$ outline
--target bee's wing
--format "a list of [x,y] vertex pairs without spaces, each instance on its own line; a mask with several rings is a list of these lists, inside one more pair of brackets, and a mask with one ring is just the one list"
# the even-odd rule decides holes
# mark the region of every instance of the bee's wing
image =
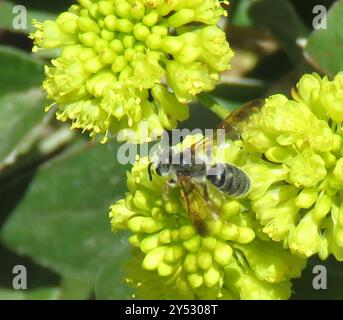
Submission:
[[205,220],[212,219],[219,219],[219,211],[216,205],[208,198],[206,188],[207,188],[206,184],[202,184],[187,177],[180,177],[179,181],[180,183],[182,194],[182,199],[183,197],[190,218],[200,234],[206,236],[207,232],[205,224]]
[[[219,138],[226,139],[234,140],[238,140],[241,136],[244,126],[250,119],[253,114],[260,112],[265,103],[263,99],[255,99],[243,105],[234,111],[230,113],[228,117],[218,125],[216,129],[215,128],[212,137],[205,137],[201,139],[195,143],[191,146],[190,150],[194,153],[200,150],[211,150],[213,146],[217,145]],[[225,133],[220,137],[221,132]]]
[[240,138],[243,129],[245,124],[250,120],[253,115],[261,111],[265,103],[264,99],[255,99],[245,104],[229,114],[229,116],[221,123],[217,126],[217,131],[221,129],[225,130],[225,137],[232,140],[236,140]]

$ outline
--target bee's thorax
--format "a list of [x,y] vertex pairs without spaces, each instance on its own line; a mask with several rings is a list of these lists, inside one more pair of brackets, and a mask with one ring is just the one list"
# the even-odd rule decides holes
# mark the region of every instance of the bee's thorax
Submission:
[[161,176],[166,177],[176,185],[180,178],[191,178],[195,180],[203,182],[207,180],[213,185],[223,192],[227,193],[233,196],[243,196],[247,194],[250,189],[250,179],[244,171],[233,165],[229,164],[221,163],[214,166],[210,166],[200,159],[192,155],[188,156],[187,154],[179,153],[169,157],[165,164],[161,160],[156,167],[156,173]]

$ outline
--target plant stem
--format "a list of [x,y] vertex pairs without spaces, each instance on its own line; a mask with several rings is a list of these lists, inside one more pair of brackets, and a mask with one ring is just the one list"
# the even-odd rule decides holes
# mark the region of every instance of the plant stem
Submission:
[[214,113],[220,118],[223,120],[227,118],[227,117],[230,113],[230,111],[226,109],[223,105],[220,104],[212,98],[209,94],[205,93],[202,93],[198,95],[198,101],[204,106]]

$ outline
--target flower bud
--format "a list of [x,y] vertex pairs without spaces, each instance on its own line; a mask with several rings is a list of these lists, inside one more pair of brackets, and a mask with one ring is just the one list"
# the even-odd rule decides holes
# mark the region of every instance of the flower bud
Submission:
[[204,278],[201,273],[192,273],[188,276],[188,280],[193,289],[199,288],[203,284],[204,280]]
[[217,244],[214,253],[214,258],[216,262],[223,266],[228,265],[232,257],[233,251],[231,247],[223,242],[217,242]]
[[221,276],[219,270],[214,267],[213,266],[207,270],[204,274],[204,281],[207,287],[211,288],[212,287],[216,285],[219,281]]
[[292,252],[304,257],[308,257],[316,253],[318,250],[320,243],[319,229],[318,222],[314,220],[310,211],[306,216],[302,218],[300,222],[297,226],[294,231],[291,232],[289,241],[291,241],[289,245]]
[[140,247],[143,253],[148,253],[159,246],[160,242],[159,241],[158,235],[155,235],[154,233],[154,235],[146,237],[145,237],[141,243]]
[[145,257],[142,263],[142,267],[147,270],[155,270],[162,261],[165,254],[165,248],[163,247],[159,247],[149,252]]
[[318,196],[318,191],[314,188],[309,188],[307,189],[303,189],[299,194],[296,199],[295,203],[299,208],[303,208],[307,209],[311,207],[314,203],[316,203]]

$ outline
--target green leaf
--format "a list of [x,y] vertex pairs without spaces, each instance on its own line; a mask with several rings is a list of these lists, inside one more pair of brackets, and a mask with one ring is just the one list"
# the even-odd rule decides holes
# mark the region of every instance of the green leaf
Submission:
[[58,288],[40,288],[30,291],[29,289],[26,293],[25,291],[25,300],[55,300],[60,299],[61,294],[61,290]]
[[0,300],[23,300],[25,299],[25,295],[23,291],[7,289],[5,288],[0,288]]
[[6,289],[0,288],[0,300],[56,300],[59,298],[60,294],[60,289],[56,288],[40,288],[35,290],[29,291],[31,290],[16,290]]
[[44,79],[43,64],[29,55],[19,50],[14,49],[10,47],[0,46],[0,64],[1,68],[0,77],[0,95],[7,93],[20,91],[29,89],[35,87],[39,87]]
[[251,0],[239,0],[232,3],[230,0],[229,12],[233,11],[233,15],[231,19],[230,17],[230,24],[243,27],[250,27],[252,24],[251,19],[248,12],[251,5]]
[[83,279],[78,278],[64,277],[62,280],[61,287],[61,291],[59,299],[66,300],[83,300],[88,299],[91,295],[93,289],[93,285],[92,281],[86,281]]
[[[6,1],[2,1],[0,4],[0,28],[8,29],[8,30],[20,32],[27,33],[31,32],[35,30],[32,24],[32,20],[35,19],[39,21],[43,21],[48,19],[50,20],[54,20],[56,16],[53,14],[42,11],[27,9],[26,26],[22,26],[25,28],[16,29],[13,25],[13,22],[16,16],[18,16],[18,11],[20,14],[22,9],[13,12],[13,8],[18,5],[14,3]],[[25,5],[25,9],[27,8]],[[21,22],[22,23],[23,19]]]
[[327,21],[327,29],[323,29],[314,31],[309,38],[307,44],[305,51],[308,60],[316,66],[321,71],[331,76],[343,70],[343,29],[342,25],[343,9],[343,0],[334,3],[329,11]]
[[[107,145],[97,145],[80,143],[57,158],[41,166],[36,174],[29,173],[12,182],[0,191],[0,198],[5,200],[4,206],[7,210],[9,216],[4,225],[1,234],[5,244],[20,254],[30,256],[34,261],[63,275],[88,283],[94,284],[97,276],[108,265],[118,264],[112,271],[114,278],[108,278],[109,283],[115,288],[119,285],[117,275],[128,248],[125,233],[111,234],[108,214],[109,206],[125,193],[125,175],[126,167],[116,163],[116,156],[117,148]],[[21,195],[21,201],[15,198],[23,183],[29,186]],[[126,291],[121,297],[126,298]]]
[[[25,150],[26,145],[21,145],[22,140],[42,119],[44,115],[44,96],[37,87],[40,86],[44,76],[42,63],[23,52],[6,46],[0,46],[0,63],[1,67],[0,80],[0,131],[1,135],[0,140],[0,172],[7,165],[11,164],[15,161],[19,151],[14,152],[19,146]],[[3,162],[6,158],[6,163]]]
[[[22,142],[22,139],[41,121],[44,115],[44,97],[39,89],[33,89],[26,92],[20,93],[13,93],[0,97],[0,147],[0,173],[3,166],[10,164],[12,160],[15,161],[15,154],[14,150],[19,147]],[[6,158],[6,163],[3,162]]]
[[118,260],[108,264],[99,273],[96,279],[95,286],[95,295],[97,299],[107,300],[111,300],[124,299],[129,298],[132,294],[129,288],[124,281],[124,275],[123,266],[122,261],[128,261],[130,257],[130,250],[125,250],[127,251],[123,251]]
[[302,50],[297,44],[297,39],[307,38],[308,31],[303,22],[297,14],[294,8],[290,2],[286,0],[255,0],[249,11],[251,17],[254,22],[255,26],[266,29],[278,40],[279,40],[284,49],[292,60],[293,64],[297,66],[301,65],[304,62]]

